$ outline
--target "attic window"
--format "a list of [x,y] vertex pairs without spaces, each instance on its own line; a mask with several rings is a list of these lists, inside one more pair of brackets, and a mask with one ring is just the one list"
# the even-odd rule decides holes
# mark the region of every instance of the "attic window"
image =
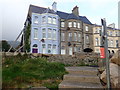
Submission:
[[34,23],[37,24],[38,24],[38,16],[35,16],[34,19]]

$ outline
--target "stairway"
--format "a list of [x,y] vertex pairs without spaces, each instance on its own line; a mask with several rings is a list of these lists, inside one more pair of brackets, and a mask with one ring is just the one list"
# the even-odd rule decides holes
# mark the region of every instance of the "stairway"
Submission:
[[59,85],[59,89],[64,88],[94,88],[95,90],[99,90],[100,87],[101,89],[100,90],[102,89],[102,85],[101,84],[98,76],[97,75],[98,71],[96,67],[89,67],[84,66],[80,67],[67,67],[65,68],[68,73],[69,71],[69,74],[65,75],[64,74],[63,80]]

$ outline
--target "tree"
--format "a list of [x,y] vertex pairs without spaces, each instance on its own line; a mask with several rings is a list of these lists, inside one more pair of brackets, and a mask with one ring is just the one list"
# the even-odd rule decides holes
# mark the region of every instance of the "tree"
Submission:
[[10,48],[10,46],[6,40],[3,40],[1,41],[2,45],[1,43],[2,47],[2,51],[3,51],[7,52]]

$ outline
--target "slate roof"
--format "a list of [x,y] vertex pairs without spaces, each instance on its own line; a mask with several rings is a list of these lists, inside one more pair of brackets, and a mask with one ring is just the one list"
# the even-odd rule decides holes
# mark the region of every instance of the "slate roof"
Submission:
[[46,12],[54,14],[56,14],[62,19],[67,19],[65,20],[71,19],[75,19],[80,20],[87,24],[93,24],[84,16],[79,16],[79,17],[75,15],[72,13],[68,13],[60,11],[57,11],[56,13],[52,10],[48,8],[40,7],[32,5],[30,5],[30,9],[29,7],[30,12],[38,13],[41,14]]
[[[120,30],[120,29],[109,27],[107,27],[107,29],[118,30]],[[96,26],[102,27],[102,25],[92,24]]]

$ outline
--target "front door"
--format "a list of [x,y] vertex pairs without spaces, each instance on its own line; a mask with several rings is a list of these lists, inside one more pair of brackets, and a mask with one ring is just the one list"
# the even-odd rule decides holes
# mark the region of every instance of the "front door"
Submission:
[[38,53],[38,49],[34,48],[32,49],[32,53]]

